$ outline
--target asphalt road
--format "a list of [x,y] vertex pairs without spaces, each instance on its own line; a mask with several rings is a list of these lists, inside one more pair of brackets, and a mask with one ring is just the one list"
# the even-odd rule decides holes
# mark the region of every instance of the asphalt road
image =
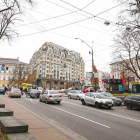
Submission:
[[[86,106],[82,105],[80,101],[79,100],[71,99],[66,98],[68,97],[63,97],[63,100],[60,105],[53,103],[47,104],[40,102],[39,103],[39,99],[35,99],[27,98],[23,95],[22,98],[12,98],[11,100],[24,107],[36,114],[42,118],[47,120],[51,120],[59,123],[76,133],[89,140],[140,140],[140,111],[138,110],[129,110],[124,106],[118,106],[114,107],[111,109],[97,109],[93,106],[87,105]],[[8,98],[7,95],[6,98]]]

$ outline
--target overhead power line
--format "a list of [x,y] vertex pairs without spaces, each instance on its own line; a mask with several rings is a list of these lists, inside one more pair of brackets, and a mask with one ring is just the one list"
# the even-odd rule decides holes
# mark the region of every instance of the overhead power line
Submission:
[[90,5],[94,2],[96,1],[94,0],[92,1],[84,7],[83,6],[82,10],[89,6]]
[[[96,15],[94,15],[90,13],[83,10],[80,10],[90,15],[92,15],[92,16],[100,19],[106,21],[106,19],[99,17],[97,16],[102,14],[117,7],[127,2],[128,1],[130,0],[127,0],[113,7],[102,12]],[[81,9],[63,0],[59,0],[66,4],[71,6],[79,10]],[[118,24],[119,23],[115,23],[111,21],[110,21],[110,23]]]
[[[31,10],[40,14],[47,15],[45,16],[50,16],[51,18],[46,19],[42,20],[29,23],[25,24],[17,25],[19,26],[13,26],[15,27],[26,26],[32,24],[34,24],[40,22],[49,20],[57,18],[58,19],[62,21],[64,21],[70,23],[72,22],[69,22],[69,21],[58,18],[59,17],[67,15],[65,14],[54,17],[53,16],[42,13],[39,12],[32,9],[26,8],[27,9]],[[77,26],[91,30],[92,30],[106,34],[112,35],[110,34],[105,32],[95,29],[78,24],[74,24]],[[69,14],[75,12],[77,11],[72,11],[74,12],[70,12]],[[78,11],[79,11],[79,10],[78,9]],[[67,14],[68,14],[68,13],[67,12]]]

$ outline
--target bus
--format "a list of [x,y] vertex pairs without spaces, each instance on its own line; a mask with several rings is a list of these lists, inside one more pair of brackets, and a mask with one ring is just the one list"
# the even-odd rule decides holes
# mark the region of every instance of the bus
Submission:
[[22,83],[21,86],[23,89],[24,91],[27,87],[27,91],[32,88],[32,84],[24,83]]

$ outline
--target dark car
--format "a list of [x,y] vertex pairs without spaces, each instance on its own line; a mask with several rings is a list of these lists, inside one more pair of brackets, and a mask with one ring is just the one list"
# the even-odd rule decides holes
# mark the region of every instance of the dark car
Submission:
[[29,89],[27,93],[26,92],[26,97],[28,97],[28,96],[32,98],[38,98],[40,96],[41,92],[36,89]]
[[5,92],[5,88],[4,87],[0,87],[0,95],[1,93],[4,94]]
[[139,109],[140,109],[140,95],[128,95],[130,96],[126,96],[124,100],[124,105],[127,106],[128,109],[134,109],[132,108]]

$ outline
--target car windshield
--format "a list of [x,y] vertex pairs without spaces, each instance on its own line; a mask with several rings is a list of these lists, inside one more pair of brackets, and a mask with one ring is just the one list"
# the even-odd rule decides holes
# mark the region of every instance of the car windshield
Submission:
[[95,95],[95,97],[101,99],[105,99],[105,97],[103,95],[99,94],[97,95]]
[[38,87],[38,90],[42,90],[42,88],[40,87]]
[[39,91],[35,89],[31,89],[30,92],[38,93],[37,92]]
[[83,92],[81,91],[76,91],[77,94],[83,94]]
[[27,85],[27,87],[32,87],[32,85]]
[[20,89],[13,89],[13,92],[20,92]]
[[59,94],[58,91],[54,90],[48,92],[51,94]]
[[113,97],[113,95],[109,93],[105,93],[102,95],[109,97]]

